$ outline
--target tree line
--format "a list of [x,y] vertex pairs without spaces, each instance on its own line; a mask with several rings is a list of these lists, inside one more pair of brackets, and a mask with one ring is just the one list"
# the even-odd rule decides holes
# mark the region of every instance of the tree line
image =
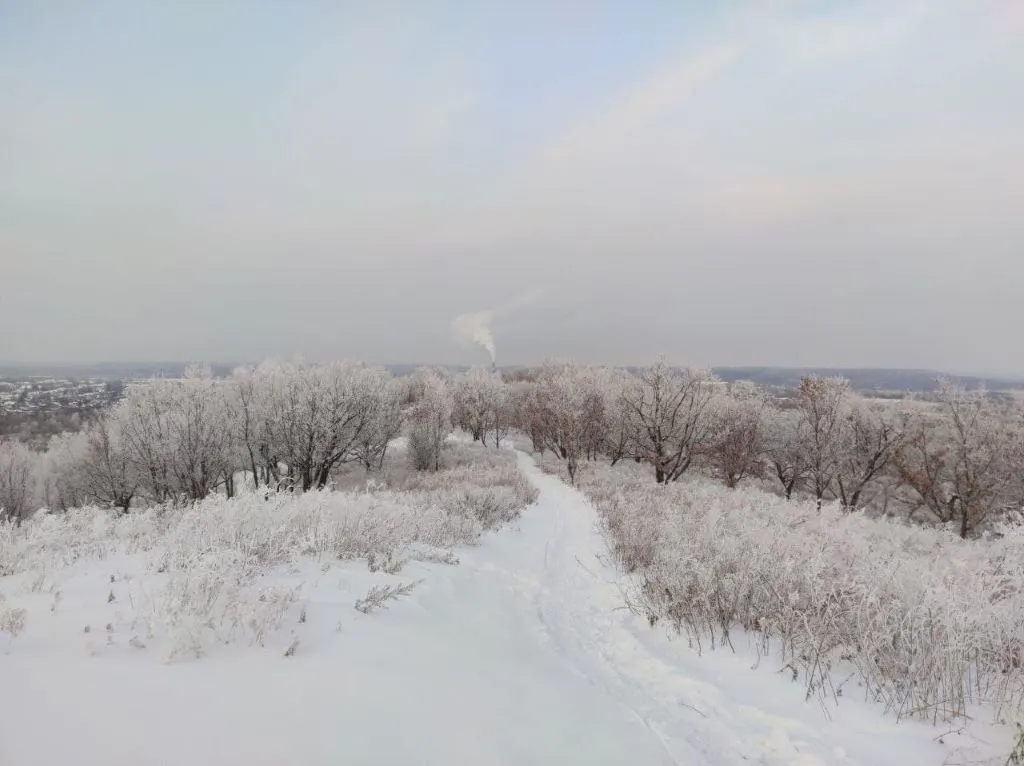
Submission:
[[943,380],[933,402],[913,399],[872,401],[854,392],[846,379],[805,377],[793,396],[781,399],[749,383],[722,383],[707,369],[675,369],[661,362],[633,374],[614,369],[551,363],[529,374],[530,390],[520,411],[520,423],[538,450],[549,450],[564,461],[571,481],[586,461],[604,457],[614,463],[627,458],[649,466],[657,483],[675,482],[691,471],[701,471],[732,487],[753,480],[788,497],[811,496],[820,504],[837,500],[846,511],[867,510],[923,521],[955,523],[962,538],[979,533],[991,519],[1019,513],[1024,506],[1024,410],[1018,400],[991,397],[985,390],[968,390]]
[[60,509],[95,503],[127,511],[141,505],[199,500],[214,491],[234,495],[239,479],[258,489],[302,491],[325,488],[340,466],[354,463],[378,472],[393,441],[405,433],[409,459],[418,470],[439,470],[446,437],[457,426],[486,446],[500,447],[513,430],[529,438],[536,452],[555,454],[573,481],[590,460],[629,461],[646,465],[656,483],[672,483],[694,472],[715,477],[731,488],[752,481],[788,497],[811,496],[819,503],[837,501],[844,509],[903,515],[915,521],[955,524],[963,538],[977,534],[994,518],[1020,510],[1024,501],[1024,409],[1017,403],[943,382],[934,403],[912,400],[875,401],[859,396],[843,378],[805,378],[792,396],[782,399],[750,383],[722,383],[707,369],[675,368],[661,362],[637,371],[553,362],[506,377],[482,367],[457,375],[425,368],[406,378],[395,378],[381,368],[346,362],[326,364],[268,362],[221,379],[197,367],[178,380],[155,379],[130,386],[121,401],[78,432],[53,437],[45,451],[35,452],[14,441],[0,442],[0,509],[16,522],[41,507]]

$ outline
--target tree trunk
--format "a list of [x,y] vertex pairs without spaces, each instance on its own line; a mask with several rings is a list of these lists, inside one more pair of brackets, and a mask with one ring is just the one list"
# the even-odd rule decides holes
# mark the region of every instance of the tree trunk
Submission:
[[250,463],[255,489],[259,488],[260,483],[255,456],[252,450],[248,449],[250,459]]
[[328,465],[323,465],[318,470],[316,476],[315,485],[317,489],[323,489],[327,484],[329,480],[331,467]]
[[851,496],[850,500],[850,504],[848,510],[852,512],[857,510],[862,490],[858,488]]

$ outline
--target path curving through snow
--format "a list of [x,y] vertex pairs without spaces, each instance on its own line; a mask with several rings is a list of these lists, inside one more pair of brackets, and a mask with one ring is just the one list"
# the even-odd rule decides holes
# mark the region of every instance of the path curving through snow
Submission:
[[594,509],[577,490],[542,472],[530,458],[520,454],[520,467],[541,492],[536,511],[524,521],[524,536],[544,541],[544,554],[536,590],[523,596],[535,599],[539,618],[556,652],[603,697],[613,701],[662,748],[660,763],[725,766],[750,763],[807,766],[834,764],[881,766],[885,764],[943,763],[950,753],[934,741],[938,732],[917,723],[895,725],[875,708],[851,700],[829,718],[817,701],[805,702],[803,688],[774,673],[770,658],[755,670],[756,655],[737,655],[725,650],[697,654],[678,636],[674,640],[624,608],[623,582],[610,565]]
[[[518,455],[520,468],[541,491],[537,504],[525,511],[518,527],[489,536],[480,547],[461,552],[459,567],[411,562],[394,581],[425,580],[411,595],[382,612],[362,616],[351,608],[370,582],[365,564],[309,562],[281,579],[303,583],[307,620],[295,629],[302,642],[294,657],[283,658],[280,648],[226,647],[201,660],[163,665],[149,652],[126,649],[87,654],[81,644],[60,644],[44,615],[0,656],[0,763],[17,765],[191,766],[311,764],[518,764],[701,765],[939,764],[948,756],[929,727],[885,721],[875,709],[849,701],[828,721],[817,704],[804,702],[802,689],[765,668],[752,671],[750,659],[719,651],[698,656],[680,640],[672,641],[623,608],[622,592],[613,570],[602,562],[604,551],[594,511],[577,491],[542,473],[528,456]],[[89,589],[70,584],[61,614],[84,622],[91,607],[74,599]],[[104,594],[110,566],[104,561],[81,576]]]

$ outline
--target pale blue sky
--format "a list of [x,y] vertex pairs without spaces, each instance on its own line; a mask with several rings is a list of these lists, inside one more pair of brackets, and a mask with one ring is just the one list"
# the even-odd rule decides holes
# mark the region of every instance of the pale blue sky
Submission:
[[245,359],[300,353],[316,358],[356,356],[378,361],[478,361],[476,354],[453,343],[448,324],[460,312],[502,305],[537,287],[541,297],[494,322],[500,362],[531,362],[552,354],[586,361],[641,362],[661,353],[679,361],[724,364],[927,366],[959,371],[1024,373],[1017,332],[1024,296],[1024,5],[1017,0],[876,0],[865,2],[420,2],[125,2],[1,3],[0,9],[0,360]]

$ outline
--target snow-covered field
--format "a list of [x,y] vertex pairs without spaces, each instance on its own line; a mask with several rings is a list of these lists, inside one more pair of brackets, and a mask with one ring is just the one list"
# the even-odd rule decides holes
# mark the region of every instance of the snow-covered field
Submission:
[[[973,764],[1009,751],[1009,732],[975,727],[970,736],[884,717],[879,708],[849,698],[828,711],[771,667],[754,668],[754,651],[698,653],[623,607],[626,583],[610,565],[594,511],[581,495],[519,454],[518,467],[539,491],[539,500],[506,528],[486,533],[470,515],[459,523],[399,494],[337,495],[346,503],[313,493],[253,517],[233,513],[229,502],[171,522],[140,513],[132,526],[69,528],[66,565],[21,544],[17,573],[0,579],[8,616],[24,609],[25,628],[16,638],[0,632],[0,764],[107,766],[261,764],[752,764]],[[410,592],[366,613],[355,608],[373,586],[418,583]],[[361,555],[359,540],[375,560],[337,557]]]

